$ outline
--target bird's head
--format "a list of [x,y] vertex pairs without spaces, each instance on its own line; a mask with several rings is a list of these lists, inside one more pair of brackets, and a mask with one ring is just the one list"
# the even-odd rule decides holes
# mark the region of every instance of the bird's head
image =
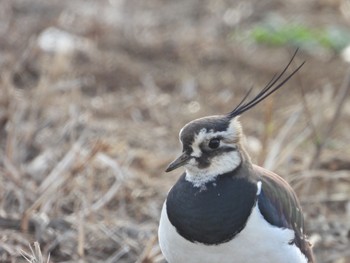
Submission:
[[198,119],[190,122],[183,127],[180,132],[179,137],[183,147],[183,152],[176,160],[171,163],[165,171],[168,172],[180,167],[184,166],[186,170],[186,179],[192,182],[196,186],[200,186],[215,179],[219,175],[235,170],[244,160],[249,160],[242,146],[242,128],[238,119],[239,115],[253,107],[277,90],[281,87],[302,67],[303,63],[290,74],[283,79],[284,74],[293,60],[297,52],[297,50],[287,65],[278,76],[275,75],[272,79],[254,98],[249,101],[246,100],[250,94],[251,89],[236,107],[230,113],[223,115],[211,116]]
[[182,166],[186,168],[188,176],[196,177],[202,177],[204,176],[211,177],[218,174],[222,174],[233,170],[240,164],[242,159],[241,152],[242,150],[241,145],[242,129],[237,117],[231,119],[224,115],[220,116],[210,116],[194,120],[184,126],[180,132],[179,137],[183,147],[182,155],[179,157],[169,165],[166,171],[168,172]]

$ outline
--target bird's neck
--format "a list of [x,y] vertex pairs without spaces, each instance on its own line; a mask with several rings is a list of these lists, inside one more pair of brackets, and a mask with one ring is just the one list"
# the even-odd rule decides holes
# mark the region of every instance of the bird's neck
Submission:
[[246,150],[242,143],[239,143],[238,146],[239,151],[241,155],[242,163],[243,163],[247,164],[252,165],[251,158],[247,151]]

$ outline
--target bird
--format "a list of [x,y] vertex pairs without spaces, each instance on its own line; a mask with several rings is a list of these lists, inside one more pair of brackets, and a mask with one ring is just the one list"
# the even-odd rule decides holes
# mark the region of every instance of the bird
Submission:
[[314,263],[312,244],[308,241],[304,228],[304,218],[300,203],[296,194],[292,188],[282,177],[271,171],[252,163],[251,159],[244,147],[243,140],[244,136],[242,127],[238,118],[243,113],[252,108],[279,89],[304,65],[304,61],[286,77],[286,73],[297,53],[297,49],[287,64],[279,74],[275,74],[271,80],[256,96],[249,100],[251,88],[237,106],[227,114],[209,116],[193,120],[185,125],[180,131],[179,138],[182,145],[182,154],[167,166],[166,173],[181,167],[186,169],[169,191],[162,207],[158,230],[159,247],[168,263]]

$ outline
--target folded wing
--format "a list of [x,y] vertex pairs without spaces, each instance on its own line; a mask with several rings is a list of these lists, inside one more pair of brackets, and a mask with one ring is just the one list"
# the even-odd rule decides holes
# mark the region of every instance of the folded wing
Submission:
[[295,238],[289,243],[295,244],[308,259],[308,263],[313,263],[314,261],[310,245],[304,233],[304,220],[300,204],[294,191],[286,181],[276,174],[261,167],[254,165],[254,169],[257,175],[259,176],[262,183],[262,189],[258,199],[259,210],[266,220],[271,224],[278,227],[292,229],[295,234]]

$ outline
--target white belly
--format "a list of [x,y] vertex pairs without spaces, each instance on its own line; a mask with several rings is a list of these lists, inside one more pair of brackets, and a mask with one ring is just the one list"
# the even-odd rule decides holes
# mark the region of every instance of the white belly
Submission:
[[256,204],[253,210],[244,229],[230,241],[219,245],[213,245],[209,246],[199,243],[193,243],[185,239],[177,233],[176,229],[170,222],[167,216],[166,205],[164,202],[159,227],[159,241],[162,252],[166,259],[170,263],[263,263],[307,263],[307,259],[295,245],[290,245],[288,242],[294,238],[294,232],[289,229],[281,229],[272,225],[265,221]]

